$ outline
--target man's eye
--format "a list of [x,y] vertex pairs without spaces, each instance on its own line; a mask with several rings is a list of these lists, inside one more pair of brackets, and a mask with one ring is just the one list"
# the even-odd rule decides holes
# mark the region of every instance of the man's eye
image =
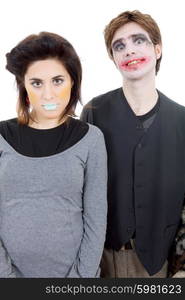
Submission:
[[56,79],[54,79],[53,82],[55,85],[59,85],[63,83],[64,80],[60,78]]
[[33,82],[32,83],[31,82],[32,86],[37,87],[35,88],[41,87],[42,83],[41,85],[41,82],[35,82],[37,81]]
[[137,44],[138,45],[144,43],[145,41],[145,39],[143,38],[137,38],[136,40],[135,38],[135,42],[134,40],[135,44]]
[[124,49],[125,47],[126,46],[122,43],[116,43],[113,48],[114,51],[120,51]]

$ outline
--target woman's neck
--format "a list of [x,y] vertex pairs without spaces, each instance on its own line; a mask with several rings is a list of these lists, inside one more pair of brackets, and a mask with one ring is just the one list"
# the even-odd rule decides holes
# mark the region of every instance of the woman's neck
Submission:
[[60,125],[66,121],[67,120],[67,116],[63,118],[61,119],[63,120],[58,120],[58,118],[56,119],[39,119],[34,117],[30,118],[28,126],[36,129],[49,129],[54,128]]

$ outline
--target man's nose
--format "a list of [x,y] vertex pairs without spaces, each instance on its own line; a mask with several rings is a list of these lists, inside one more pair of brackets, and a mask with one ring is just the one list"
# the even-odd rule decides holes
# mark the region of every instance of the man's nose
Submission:
[[136,54],[136,52],[133,44],[132,43],[128,43],[126,46],[125,52],[125,56],[128,57]]
[[135,55],[135,51],[127,51],[126,53],[126,57],[130,57],[129,56]]

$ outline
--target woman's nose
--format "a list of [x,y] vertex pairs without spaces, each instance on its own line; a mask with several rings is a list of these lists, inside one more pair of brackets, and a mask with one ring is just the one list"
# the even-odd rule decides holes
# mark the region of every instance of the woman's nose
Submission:
[[50,85],[46,85],[44,88],[43,92],[43,96],[44,100],[48,101],[52,99],[54,97],[52,87]]

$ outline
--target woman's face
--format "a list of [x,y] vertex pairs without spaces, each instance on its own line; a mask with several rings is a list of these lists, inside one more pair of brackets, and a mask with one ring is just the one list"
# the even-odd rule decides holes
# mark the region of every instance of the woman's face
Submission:
[[28,68],[24,78],[25,89],[26,89],[34,118],[38,121],[40,120],[53,119],[59,120],[61,115],[68,104],[70,99],[72,84],[73,84],[71,78],[69,74],[63,65],[59,60],[51,58],[52,59],[40,60],[36,61],[31,64]]

